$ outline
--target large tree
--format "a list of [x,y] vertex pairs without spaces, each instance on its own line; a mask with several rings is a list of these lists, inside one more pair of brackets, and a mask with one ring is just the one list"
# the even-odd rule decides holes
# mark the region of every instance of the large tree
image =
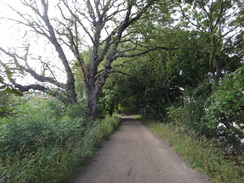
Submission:
[[238,0],[183,0],[177,0],[178,5],[175,7],[178,7],[183,16],[184,21],[185,25],[188,24],[187,29],[193,29],[197,31],[202,33],[202,34],[208,42],[208,45],[203,48],[209,56],[208,62],[210,71],[212,75],[215,85],[219,85],[219,82],[223,71],[228,70],[233,64],[235,65],[242,60],[244,52],[243,51],[243,9],[244,7],[242,1]]
[[[66,77],[66,82],[61,82],[57,80],[49,62],[38,57],[39,62],[44,68],[41,73],[32,68],[29,62],[31,58],[29,52],[29,44],[25,48],[23,53],[23,51],[18,54],[0,46],[0,51],[12,59],[12,63],[23,71],[34,77],[39,82],[38,84],[20,85],[12,76],[11,82],[22,91],[26,91],[30,89],[35,89],[45,91],[51,90],[47,86],[40,83],[49,83],[64,90],[68,95],[73,103],[77,102],[75,90],[75,81],[71,61],[74,60],[75,64],[82,70],[87,97],[88,115],[94,117],[96,112],[97,100],[98,95],[105,83],[107,78],[111,71],[111,65],[113,61],[120,57],[131,57],[138,56],[153,50],[157,49],[157,46],[149,49],[145,49],[141,50],[138,46],[141,40],[139,35],[137,37],[133,31],[128,31],[129,27],[144,16],[149,9],[154,6],[155,1],[151,0],[129,0],[125,1],[107,0],[91,0],[75,1],[61,0],[57,1],[39,0],[21,0],[21,4],[26,8],[22,12],[18,7],[10,6],[11,9],[17,13],[19,17],[12,20],[28,28],[28,30],[34,32],[41,38],[45,38],[48,44],[54,48],[59,61],[57,65],[62,65],[65,71]],[[123,47],[124,42],[130,42],[135,44],[129,48]],[[90,54],[89,58],[83,55],[84,50],[90,50]],[[73,59],[68,59],[70,53],[73,53]],[[48,76],[42,73],[48,69]],[[131,50],[137,50],[132,53]],[[27,31],[27,35],[31,32]]]

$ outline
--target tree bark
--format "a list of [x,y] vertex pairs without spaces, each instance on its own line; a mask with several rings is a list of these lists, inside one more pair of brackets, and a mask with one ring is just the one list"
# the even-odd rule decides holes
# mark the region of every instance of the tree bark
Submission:
[[87,92],[87,106],[88,110],[87,114],[87,118],[94,120],[95,118],[95,117],[97,110],[97,98],[98,94],[99,93],[95,92],[89,91],[91,92]]

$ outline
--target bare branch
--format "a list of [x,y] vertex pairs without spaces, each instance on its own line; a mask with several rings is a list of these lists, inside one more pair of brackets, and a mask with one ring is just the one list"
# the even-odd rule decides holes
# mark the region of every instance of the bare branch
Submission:
[[59,82],[48,77],[42,76],[41,75],[37,73],[32,69],[28,66],[27,67],[27,68],[23,66],[19,63],[18,58],[22,58],[16,55],[18,54],[13,54],[7,51],[1,47],[0,46],[0,51],[1,51],[5,54],[13,59],[16,66],[21,69],[30,74],[37,80],[41,82],[48,82],[57,86],[58,87],[65,88],[65,85]]
[[164,50],[168,51],[177,50],[181,48],[177,48],[161,47],[157,47],[149,49],[139,52],[139,53],[132,54],[128,54],[128,55],[124,53],[129,51],[136,50],[134,49],[125,50],[122,52],[118,52],[118,54],[116,54],[116,59],[122,57],[126,57],[131,58],[143,55],[144,54],[148,53],[152,51],[159,50]]
[[51,91],[51,90],[43,86],[35,84],[29,85],[23,85],[16,83],[13,79],[11,82],[13,83],[15,87],[19,89],[20,91],[24,92],[28,92],[30,89],[37,90],[45,92]]
[[[79,17],[72,11],[67,2],[63,0],[63,2],[65,6],[68,10],[72,16],[73,18],[74,16],[74,20],[71,21],[77,21],[81,26],[86,33],[89,37],[93,44],[95,43],[95,42],[92,35],[90,33],[87,28],[83,23]],[[88,21],[88,19],[85,14],[86,13],[82,14]],[[71,20],[72,19],[68,19],[69,23]]]

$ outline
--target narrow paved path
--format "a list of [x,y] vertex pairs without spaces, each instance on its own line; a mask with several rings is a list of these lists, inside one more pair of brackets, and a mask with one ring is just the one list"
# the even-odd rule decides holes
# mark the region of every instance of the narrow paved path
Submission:
[[123,117],[121,124],[117,131],[111,136],[109,140],[104,143],[102,148],[97,153],[92,162],[86,166],[79,176],[72,181],[72,183],[209,183],[208,177],[188,167],[184,161],[163,141],[157,137],[137,120],[131,117]]

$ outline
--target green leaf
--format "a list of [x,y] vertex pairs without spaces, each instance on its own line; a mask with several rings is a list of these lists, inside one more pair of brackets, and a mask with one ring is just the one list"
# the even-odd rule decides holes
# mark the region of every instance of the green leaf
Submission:
[[0,90],[2,90],[6,88],[6,85],[2,85],[4,86],[0,86]]
[[17,96],[23,96],[23,92],[19,91],[21,90],[15,89],[14,89],[7,87],[4,91],[7,93],[16,95]]

